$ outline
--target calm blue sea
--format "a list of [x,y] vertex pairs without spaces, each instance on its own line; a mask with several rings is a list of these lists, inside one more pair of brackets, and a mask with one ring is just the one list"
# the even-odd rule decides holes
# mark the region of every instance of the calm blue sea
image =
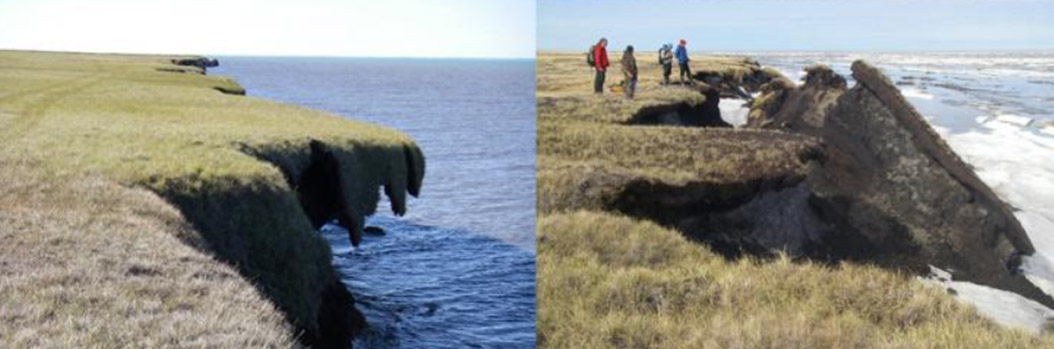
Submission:
[[535,69],[533,60],[449,60],[425,59],[220,57],[221,66],[208,73],[232,76],[247,89],[249,96],[291,103],[397,129],[413,137],[426,155],[427,168],[421,197],[410,202],[407,216],[393,218],[385,201],[367,224],[385,228],[385,236],[366,236],[358,249],[351,249],[345,232],[327,226],[321,232],[334,249],[334,264],[372,326],[370,331],[355,342],[356,347],[453,348],[533,348],[535,344],[535,267],[534,236],[535,212]]

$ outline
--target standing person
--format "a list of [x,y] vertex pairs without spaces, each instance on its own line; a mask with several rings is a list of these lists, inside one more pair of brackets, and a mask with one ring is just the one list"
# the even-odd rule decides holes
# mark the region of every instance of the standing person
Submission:
[[621,61],[623,71],[625,80],[625,96],[630,99],[632,99],[634,95],[636,84],[637,84],[638,72],[636,61],[633,54],[634,50],[633,46],[629,45],[624,52]]
[[682,83],[692,83],[691,72],[689,66],[689,60],[686,47],[686,40],[681,39],[675,53],[677,59],[679,64],[680,72],[680,79]]
[[607,56],[606,47],[608,42],[606,38],[601,38],[598,43],[594,46],[593,55],[594,66],[596,73],[595,72],[594,89],[596,94],[601,94],[603,91],[606,70],[610,64]]
[[663,70],[663,80],[662,85],[669,85],[669,78],[671,74],[672,70],[673,53],[672,52],[672,44],[664,44],[659,52],[659,62],[662,66]]

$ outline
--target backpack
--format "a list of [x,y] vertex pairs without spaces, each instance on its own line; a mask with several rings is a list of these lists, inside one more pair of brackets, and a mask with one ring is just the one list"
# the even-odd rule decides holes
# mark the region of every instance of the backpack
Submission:
[[594,45],[590,46],[589,50],[586,54],[586,61],[587,65],[591,67],[595,67],[596,64],[595,59],[595,51],[596,47],[597,46]]
[[660,65],[663,65],[667,62],[664,62],[664,53],[670,52],[670,49],[664,46],[665,47],[660,48],[659,52],[658,53],[658,61]]

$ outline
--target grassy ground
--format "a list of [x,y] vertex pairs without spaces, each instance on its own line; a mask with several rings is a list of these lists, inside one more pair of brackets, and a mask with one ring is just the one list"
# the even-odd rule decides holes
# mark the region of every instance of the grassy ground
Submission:
[[292,329],[279,311],[233,268],[186,244],[180,237],[196,235],[178,211],[151,192],[125,187],[103,179],[79,177],[58,181],[44,181],[26,175],[36,170],[7,163],[0,168],[0,229],[0,293],[0,347],[113,347],[121,344],[148,347],[192,346],[209,347],[287,347],[293,344]]
[[[608,87],[602,96],[595,96],[593,92],[593,68],[586,65],[584,54],[539,53],[536,63],[538,111],[540,119],[592,121],[615,123],[624,123],[642,108],[673,103],[686,103],[693,106],[705,102],[704,96],[690,88],[678,86],[660,86],[662,72],[655,52],[636,52],[639,72],[636,97],[632,101],[623,98],[621,93],[612,93]],[[694,72],[704,71],[725,72],[731,80],[759,69],[742,57],[692,56],[692,68]],[[608,52],[612,65],[607,72],[605,85],[609,87],[620,83],[624,77],[619,62],[622,52]],[[677,66],[671,75],[671,81],[677,81]]]
[[[807,169],[799,155],[817,145],[807,138],[768,131],[622,125],[637,112],[650,106],[683,103],[693,105],[704,102],[706,98],[696,90],[681,86],[661,86],[661,66],[654,60],[655,52],[638,52],[639,82],[636,99],[628,100],[617,94],[593,95],[591,68],[586,65],[581,54],[540,53],[537,62],[538,129],[538,207],[541,212],[581,209],[601,209],[606,199],[618,194],[627,182],[637,180],[677,185],[693,182],[724,182],[804,173]],[[692,67],[697,71],[704,70],[734,80],[760,70],[744,57],[692,56]],[[608,73],[609,84],[617,84],[621,77],[621,67],[613,66]],[[611,52],[610,56],[615,62],[622,52]]]
[[941,289],[922,285],[910,277],[871,267],[848,264],[832,267],[792,262],[784,258],[764,262],[747,259],[729,262],[700,245],[689,242],[678,233],[649,223],[604,213],[579,212],[541,217],[538,229],[538,346],[552,348],[996,348],[1054,347],[1054,339],[1005,329],[979,315],[973,308],[956,301]]
[[565,121],[543,121],[538,124],[538,209],[542,212],[582,209],[602,209],[610,198],[618,195],[630,181],[644,181],[674,186],[683,186],[689,183],[708,183],[719,184],[760,179],[804,175],[808,169],[803,156],[818,146],[808,138],[773,131],[644,126],[631,126]]
[[[538,324],[539,348],[924,348],[1051,347],[1054,339],[1002,328],[940,290],[924,286],[906,275],[850,263],[834,267],[792,262],[786,259],[726,261],[704,246],[688,241],[678,232],[609,212],[608,203],[632,182],[659,183],[676,188],[691,183],[730,183],[785,176],[803,176],[809,169],[806,158],[815,155],[816,140],[775,131],[622,125],[647,104],[699,103],[701,95],[684,87],[659,87],[658,64],[647,62],[655,53],[639,54],[641,81],[637,100],[627,101],[619,95],[592,96],[591,72],[580,55],[539,53],[538,61]],[[739,75],[742,59],[722,57],[694,57],[694,70],[708,69],[727,77]],[[620,67],[609,71],[609,81],[621,79]]]
[[[230,330],[224,322],[243,317],[275,331],[272,318],[283,314],[306,330],[314,329],[321,289],[332,276],[327,245],[313,231],[280,167],[294,179],[308,162],[308,141],[315,138],[328,144],[340,160],[345,192],[357,218],[374,212],[379,186],[390,185],[394,202],[403,202],[407,188],[421,183],[424,161],[411,139],[393,130],[265,100],[224,94],[216,89],[235,91],[242,89],[228,78],[199,75],[196,69],[169,64],[172,57],[0,51],[0,167],[19,169],[0,178],[0,187],[53,188],[54,195],[35,196],[32,188],[5,195],[0,219],[20,221],[16,211],[43,217],[63,217],[69,210],[91,212],[91,216],[135,221],[168,214],[164,204],[129,206],[89,197],[96,192],[81,188],[77,179],[89,178],[106,186],[113,200],[144,193],[121,188],[144,188],[176,204],[182,216],[176,214],[177,229],[170,225],[120,226],[104,220],[72,218],[56,223],[75,233],[61,249],[50,247],[55,259],[68,258],[59,269],[88,270],[98,266],[77,256],[91,252],[84,247],[103,244],[116,236],[142,235],[143,240],[169,243],[136,243],[144,268],[176,272],[168,263],[186,250],[170,248],[172,237],[195,249],[198,260],[208,260],[209,268],[222,269],[212,257],[236,266],[274,305],[259,301],[259,296],[242,296],[257,309],[278,307],[283,313],[260,316],[219,312],[230,307],[209,306],[208,296],[189,299],[193,310],[157,310],[157,317],[183,316],[201,321],[202,339],[210,333],[253,342],[257,332]],[[92,340],[60,317],[47,317],[20,323],[2,316],[0,323],[0,341],[35,337],[34,333],[57,325],[62,335],[52,340],[79,343]],[[41,225],[17,224],[6,229],[5,245],[34,246],[42,242]],[[100,294],[123,295],[136,290],[138,279],[115,276],[89,282]],[[92,323],[112,316],[109,333],[140,332],[135,321],[121,321],[119,314],[102,313]],[[155,277],[151,289],[169,289],[171,293],[190,292],[184,279]],[[49,289],[62,280],[31,278],[23,285],[2,284],[4,296],[12,286],[22,290]],[[23,301],[21,307],[44,313],[63,313],[61,305]],[[162,301],[165,295],[145,292],[127,303]],[[48,265],[44,257],[27,253],[24,265]],[[152,343],[157,332],[144,332],[140,343]],[[92,202],[95,206],[85,209],[72,197]],[[224,287],[234,290],[239,288],[216,282],[214,293]],[[186,73],[167,71],[173,68],[185,69]],[[119,267],[132,262],[118,259]],[[73,295],[75,303],[88,301]],[[117,310],[140,311],[133,306]],[[43,225],[47,219],[31,218]]]

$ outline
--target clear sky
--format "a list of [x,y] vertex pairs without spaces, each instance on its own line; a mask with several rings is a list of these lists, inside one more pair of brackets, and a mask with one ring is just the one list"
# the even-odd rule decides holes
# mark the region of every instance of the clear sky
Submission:
[[691,50],[739,51],[865,51],[1054,50],[1054,1],[1034,0],[861,0],[854,1],[820,0],[758,0],[700,1],[663,0],[641,1],[596,1],[538,0],[538,49],[543,50],[585,50],[601,36],[607,37],[616,50],[632,43],[640,49],[655,50],[664,43],[686,38]]
[[531,58],[535,51],[535,1],[531,0],[243,0],[187,0],[171,1],[149,0],[0,0],[0,49],[22,49],[138,53],[174,53],[228,55],[258,55],[415,57]]

